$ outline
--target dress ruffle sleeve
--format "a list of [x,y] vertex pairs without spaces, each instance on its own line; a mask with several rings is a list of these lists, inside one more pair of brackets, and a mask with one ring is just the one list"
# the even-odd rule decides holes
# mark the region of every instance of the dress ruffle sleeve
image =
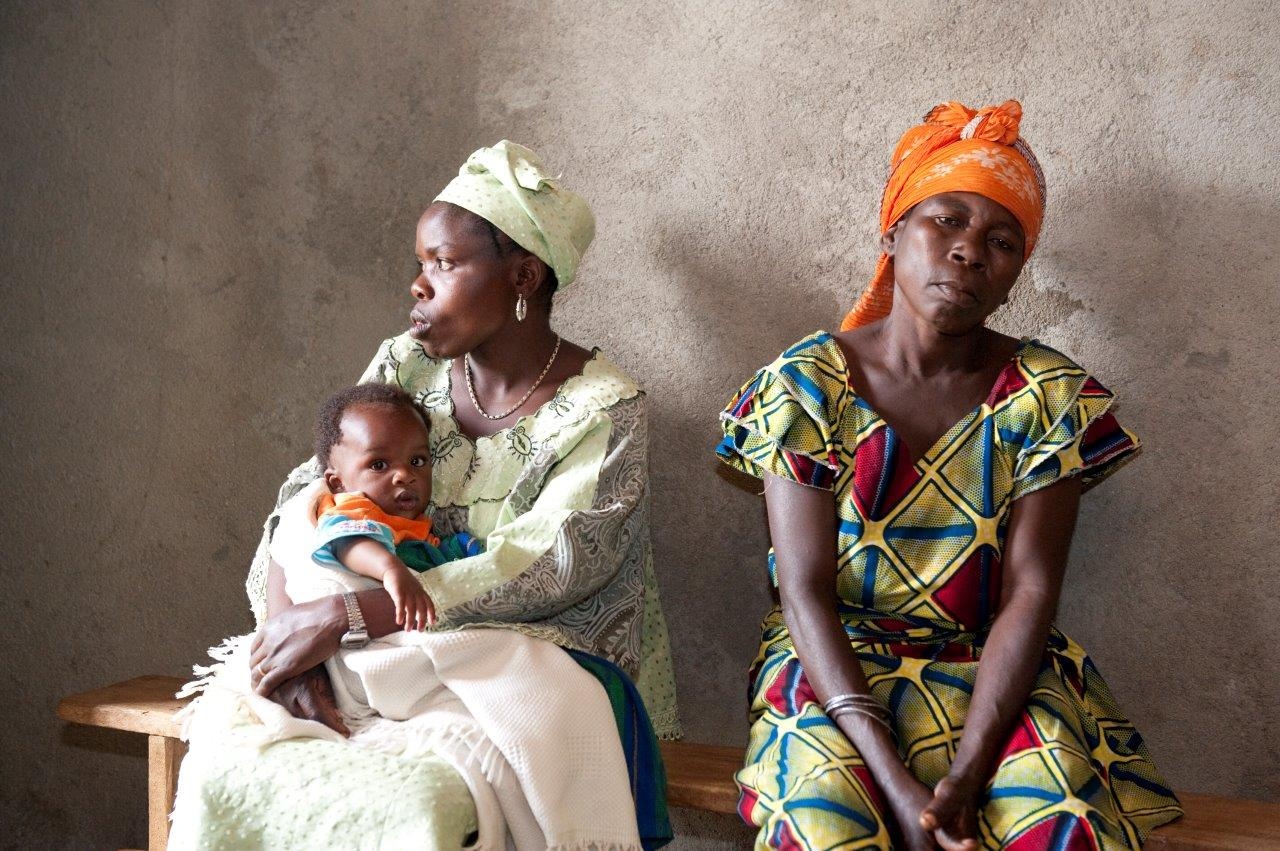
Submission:
[[741,390],[720,416],[723,436],[716,449],[717,455],[731,467],[761,479],[767,473],[805,485],[832,490],[840,467],[832,430],[832,379],[823,370],[821,364],[809,358],[785,355],[758,372]]
[[1035,409],[1026,412],[1025,434],[1014,464],[1013,500],[1070,477],[1081,475],[1085,490],[1095,486],[1134,457],[1141,446],[1137,436],[1120,425],[1111,411],[1115,396],[1095,379],[1077,367],[1073,370],[1062,369],[1040,382],[1040,392],[1028,397],[1035,400]]

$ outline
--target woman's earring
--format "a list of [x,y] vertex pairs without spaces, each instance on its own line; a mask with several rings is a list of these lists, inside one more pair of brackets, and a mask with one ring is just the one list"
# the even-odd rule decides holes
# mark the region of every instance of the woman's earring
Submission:
[[516,302],[515,315],[518,322],[523,322],[527,313],[527,303],[524,294],[519,294]]

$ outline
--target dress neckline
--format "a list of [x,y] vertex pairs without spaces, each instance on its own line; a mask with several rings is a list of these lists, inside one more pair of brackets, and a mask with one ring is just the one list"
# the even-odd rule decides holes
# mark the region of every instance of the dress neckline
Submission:
[[523,429],[537,419],[544,411],[552,408],[570,386],[584,380],[589,367],[600,359],[602,353],[600,347],[592,347],[590,356],[583,364],[579,371],[562,381],[550,398],[532,411],[518,418],[510,425],[489,434],[473,437],[465,432],[456,416],[456,407],[452,395],[453,382],[452,365],[456,359],[452,358],[443,361],[444,385],[445,397],[448,401],[448,409],[445,413],[455,434],[472,445],[477,446],[484,442],[491,442]]
[[993,405],[995,398],[1003,387],[1010,371],[1016,368],[1026,349],[1035,341],[1029,337],[1020,337],[1016,349],[997,374],[989,390],[982,400],[970,409],[931,443],[922,454],[916,456],[912,447],[895,427],[860,394],[853,383],[851,371],[843,348],[829,331],[819,331],[835,350],[843,370],[846,387],[864,410],[874,417],[893,437],[902,447],[914,467],[919,468],[922,462],[933,456],[940,447],[949,444],[957,433],[969,427],[985,408]]

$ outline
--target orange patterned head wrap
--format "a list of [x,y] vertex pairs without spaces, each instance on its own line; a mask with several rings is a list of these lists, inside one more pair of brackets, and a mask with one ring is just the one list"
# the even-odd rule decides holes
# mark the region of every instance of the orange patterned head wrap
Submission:
[[[1021,224],[1025,239],[1024,259],[1029,257],[1037,241],[1044,213],[1045,189],[1043,175],[1035,156],[1018,134],[1022,110],[1018,101],[1010,100],[1000,105],[975,111],[955,101],[939,105],[926,115],[923,124],[907,130],[893,153],[890,176],[882,198],[880,225],[882,234],[918,203],[940,193],[963,191],[982,195],[1004,206]],[[874,322],[890,314],[893,296],[893,271],[891,258],[881,253],[872,281],[842,322],[842,331]]]

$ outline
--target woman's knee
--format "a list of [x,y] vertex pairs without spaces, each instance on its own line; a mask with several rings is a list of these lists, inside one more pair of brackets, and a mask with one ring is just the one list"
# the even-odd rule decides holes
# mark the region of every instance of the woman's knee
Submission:
[[[757,848],[824,848],[851,839],[888,843],[888,832],[882,813],[882,799],[870,774],[851,744],[833,728],[829,730],[819,723],[800,730],[783,719],[764,716],[753,730],[752,760],[735,776],[740,789],[739,813],[745,822],[758,826]],[[763,729],[781,721],[794,728],[786,732]]]

